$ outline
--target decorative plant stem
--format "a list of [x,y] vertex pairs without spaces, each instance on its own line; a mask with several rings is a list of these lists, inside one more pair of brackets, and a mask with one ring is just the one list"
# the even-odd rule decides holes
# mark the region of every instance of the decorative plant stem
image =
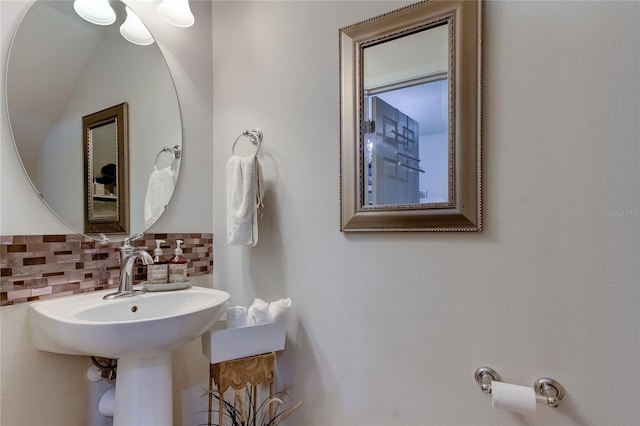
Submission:
[[[296,410],[303,404],[301,401],[290,407],[280,411],[280,407],[284,403],[282,398],[287,398],[288,396],[285,391],[278,392],[273,398],[266,398],[258,405],[256,404],[254,409],[254,397],[251,387],[246,387],[246,397],[242,396],[240,392],[236,392],[233,402],[227,401],[215,390],[210,391],[206,390],[203,396],[213,396],[219,403],[221,398],[224,407],[223,414],[226,420],[224,425],[214,425],[217,426],[276,426],[280,425]],[[211,422],[208,425],[203,423],[198,426],[212,426]],[[270,421],[270,412],[273,412],[273,417]],[[217,409],[211,412],[218,413]]]

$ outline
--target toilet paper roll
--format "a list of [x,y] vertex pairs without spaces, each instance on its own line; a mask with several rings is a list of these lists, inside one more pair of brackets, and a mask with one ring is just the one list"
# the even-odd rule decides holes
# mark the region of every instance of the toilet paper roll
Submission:
[[495,381],[491,381],[492,405],[493,408],[503,409],[512,412],[523,414],[533,414],[536,410],[536,396],[533,388]]
[[93,365],[88,368],[86,375],[87,379],[91,382],[98,382],[102,380],[103,379],[101,370],[97,367]]
[[98,412],[102,415],[106,417],[114,417],[115,399],[115,389],[116,388],[112,387],[105,391],[98,404]]

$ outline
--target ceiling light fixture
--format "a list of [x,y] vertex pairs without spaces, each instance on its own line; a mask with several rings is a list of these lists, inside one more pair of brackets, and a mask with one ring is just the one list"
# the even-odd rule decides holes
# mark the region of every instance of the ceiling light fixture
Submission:
[[144,46],[152,44],[155,42],[154,38],[140,19],[129,7],[126,7],[126,13],[127,15],[124,23],[120,27],[120,32],[123,37],[130,42],[135,44]]
[[188,0],[163,0],[161,4],[158,7],[158,14],[170,24],[180,27],[191,27],[194,23],[194,17],[189,7]]
[[115,12],[109,4],[108,0],[75,0],[73,6],[77,14],[88,22],[98,25],[109,25],[115,22],[116,18]]

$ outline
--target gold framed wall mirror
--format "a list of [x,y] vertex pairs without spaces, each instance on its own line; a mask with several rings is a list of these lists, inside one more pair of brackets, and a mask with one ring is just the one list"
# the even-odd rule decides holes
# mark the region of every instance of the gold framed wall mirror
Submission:
[[84,179],[85,233],[101,233],[126,234],[129,230],[129,173],[128,112],[128,104],[126,102],[86,116],[82,117],[83,139]]
[[481,69],[482,47],[482,0],[428,0],[340,29],[339,34],[340,58],[340,150],[341,232],[410,231],[480,231],[482,227],[481,214]]

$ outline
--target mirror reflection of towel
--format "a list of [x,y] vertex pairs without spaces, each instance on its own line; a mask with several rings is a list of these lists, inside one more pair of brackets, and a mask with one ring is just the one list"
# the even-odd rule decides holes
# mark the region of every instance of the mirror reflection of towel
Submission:
[[174,191],[175,186],[174,179],[174,172],[170,166],[162,169],[153,171],[149,179],[146,195],[144,209],[144,215],[145,227],[148,228],[157,221],[164,211],[166,206],[169,202]]
[[226,165],[227,205],[227,243],[234,245],[255,246],[258,239],[258,212],[262,206],[263,187],[261,166],[256,156],[245,157],[232,156]]

